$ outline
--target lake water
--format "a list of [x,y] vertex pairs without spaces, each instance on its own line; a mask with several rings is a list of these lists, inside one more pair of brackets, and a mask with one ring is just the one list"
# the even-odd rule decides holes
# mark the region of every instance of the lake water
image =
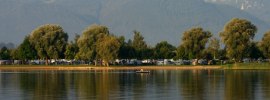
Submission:
[[184,100],[261,100],[270,99],[270,70],[257,70],[253,71],[249,70],[157,70],[152,72],[149,74],[142,74],[134,73],[134,71],[30,71],[22,72],[0,71],[0,100],[93,100],[108,100],[106,99],[115,100]]

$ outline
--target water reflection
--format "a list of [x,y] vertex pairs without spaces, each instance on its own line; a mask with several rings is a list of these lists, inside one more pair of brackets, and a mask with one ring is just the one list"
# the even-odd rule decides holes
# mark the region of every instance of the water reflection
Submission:
[[156,70],[158,71],[153,71],[149,74],[142,74],[134,73],[134,71],[42,71],[20,72],[9,72],[5,71],[0,72],[0,100],[10,99],[37,100],[50,100],[54,99],[67,100],[74,100],[95,99],[102,100],[113,99],[117,100],[121,99],[160,100],[168,99],[203,100],[252,100],[256,99],[258,100],[270,98],[270,71],[256,70],[258,71],[240,70],[237,71],[233,70],[180,70]]

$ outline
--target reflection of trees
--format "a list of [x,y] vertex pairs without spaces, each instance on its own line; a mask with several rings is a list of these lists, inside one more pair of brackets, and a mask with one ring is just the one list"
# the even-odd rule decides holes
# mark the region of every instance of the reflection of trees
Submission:
[[[155,90],[156,94],[161,93],[167,93],[171,92],[170,89],[173,86],[175,78],[175,73],[172,73],[175,71],[161,70],[160,70],[155,73],[154,74],[152,77],[153,77],[153,82],[154,80],[153,85],[157,86],[155,87],[159,89]],[[167,94],[165,95],[169,95],[171,94]]]
[[236,70],[238,71],[228,70],[230,71],[225,71],[225,77],[224,75],[225,81],[225,94],[224,96],[225,100],[254,100],[255,98],[256,90],[259,88],[255,85],[258,83],[258,72],[254,71],[242,71]]
[[263,74],[260,75],[259,80],[261,80],[261,85],[262,83],[261,89],[262,87],[263,98],[270,98],[270,77],[269,79],[270,75],[269,71],[264,71]]
[[75,87],[79,87],[76,90],[78,94],[79,97],[90,99],[107,100],[108,100],[110,95],[114,95],[116,94],[112,92],[114,91],[118,91],[119,87],[118,78],[117,74],[109,73],[106,71],[102,71],[98,73],[87,73],[79,74],[75,75]]
[[31,94],[29,93],[27,92],[30,92],[30,90],[34,90],[35,89],[35,85],[37,81],[36,78],[37,80],[37,76],[33,74],[29,74],[31,73],[27,74],[20,74],[18,75],[20,80],[20,86],[21,88],[24,92],[25,93]]
[[188,71],[182,71],[178,73],[178,82],[182,97],[183,95],[184,97],[184,99],[197,100],[203,99],[203,98],[205,94],[204,90],[205,86],[204,82],[202,81],[205,81],[204,76],[201,71],[196,70],[190,71],[190,70]]
[[65,99],[67,97],[66,95],[68,90],[67,90],[66,86],[68,83],[69,82],[65,82],[65,78],[64,73],[58,73],[53,71],[51,72],[39,73],[38,72],[36,81],[34,85],[35,85],[34,94],[33,98],[36,100],[41,98],[45,100],[51,100],[55,98],[61,98]]
[[221,98],[217,96],[222,94],[219,90],[222,84],[222,76],[223,72],[218,70],[185,70],[183,71],[178,71],[177,76],[177,83],[179,87],[178,87],[181,92],[181,94],[180,94],[184,99],[191,100],[201,100],[206,98],[211,99],[219,99]]
[[147,83],[149,82],[149,78],[150,74],[144,73],[119,73],[117,77],[119,77],[119,84],[117,85],[121,85],[119,87],[119,92],[121,92],[121,96],[126,97],[130,97],[128,98],[133,99],[137,100],[144,96],[146,91],[147,91]]
[[[270,75],[269,71],[265,71],[229,70],[212,70],[214,71],[206,70],[183,70],[179,71],[154,71],[149,74],[123,73],[116,73],[109,71],[97,71],[96,73],[92,71],[79,71],[81,72],[67,71],[63,72],[59,71],[51,71],[43,72],[45,71],[30,73],[26,73],[6,74],[0,73],[0,92],[6,93],[10,93],[3,90],[8,88],[19,89],[15,91],[22,92],[22,99],[28,100],[31,99],[45,100],[60,99],[96,99],[100,100],[113,99],[121,99],[117,97],[128,97],[123,99],[139,99],[152,97],[154,98],[158,98],[158,96],[170,97],[170,96],[183,99],[192,100],[210,99],[217,100],[215,99],[234,100],[244,100],[263,99],[270,98]],[[21,93],[17,93],[13,95],[20,94]]]

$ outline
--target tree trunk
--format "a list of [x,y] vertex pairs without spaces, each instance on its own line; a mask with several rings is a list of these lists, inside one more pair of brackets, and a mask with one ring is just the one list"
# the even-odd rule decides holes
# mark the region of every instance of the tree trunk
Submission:
[[46,63],[44,64],[48,65],[48,57],[46,57]]
[[94,65],[97,66],[97,60],[94,60]]
[[107,67],[109,67],[109,62],[106,60],[104,60],[104,65]]
[[109,67],[109,63],[107,61],[107,67]]

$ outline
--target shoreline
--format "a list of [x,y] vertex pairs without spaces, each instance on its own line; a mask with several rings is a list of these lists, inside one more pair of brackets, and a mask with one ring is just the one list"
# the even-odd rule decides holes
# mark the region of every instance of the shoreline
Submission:
[[73,67],[65,66],[32,66],[28,67],[22,66],[24,67],[10,66],[0,66],[0,71],[32,71],[39,70],[41,71],[46,70],[44,71],[49,70],[66,71],[76,71],[99,70],[138,70],[142,69],[147,70],[207,70],[218,69],[222,69],[222,66],[120,66],[122,67],[115,66],[109,67],[105,67],[99,66],[101,67],[91,66],[71,66]]

